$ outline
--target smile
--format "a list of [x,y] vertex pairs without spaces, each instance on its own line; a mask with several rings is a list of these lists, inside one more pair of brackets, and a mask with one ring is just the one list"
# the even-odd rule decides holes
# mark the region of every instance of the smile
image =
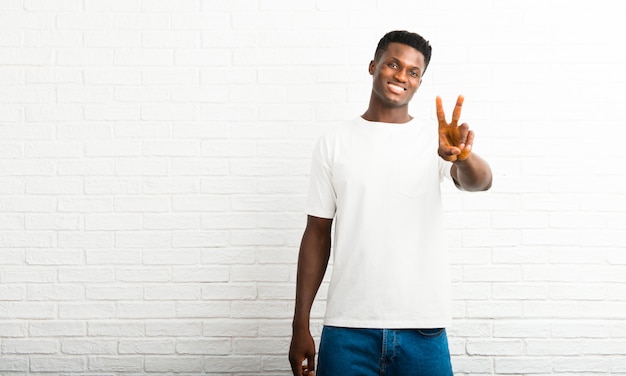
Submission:
[[406,92],[406,88],[403,87],[392,83],[389,83],[387,84],[390,91],[395,94],[400,94],[404,93],[405,90]]

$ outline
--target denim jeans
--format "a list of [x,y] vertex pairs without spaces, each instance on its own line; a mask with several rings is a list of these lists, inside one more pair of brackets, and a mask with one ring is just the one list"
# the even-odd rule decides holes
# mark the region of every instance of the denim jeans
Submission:
[[446,332],[444,328],[434,329],[369,329],[345,328],[327,326],[323,328],[319,349],[316,376],[453,376]]

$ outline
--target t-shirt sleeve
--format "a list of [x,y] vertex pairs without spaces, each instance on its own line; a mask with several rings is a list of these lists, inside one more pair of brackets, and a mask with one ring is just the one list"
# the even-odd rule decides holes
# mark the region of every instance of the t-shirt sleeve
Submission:
[[309,186],[305,210],[307,214],[316,217],[330,219],[334,218],[336,210],[336,193],[332,181],[332,173],[329,152],[327,142],[324,138],[320,138],[314,149],[311,166],[311,170]]
[[439,164],[439,179],[441,183],[445,177],[446,178],[452,180],[451,173],[452,162],[450,162],[446,161],[441,158],[438,158]]

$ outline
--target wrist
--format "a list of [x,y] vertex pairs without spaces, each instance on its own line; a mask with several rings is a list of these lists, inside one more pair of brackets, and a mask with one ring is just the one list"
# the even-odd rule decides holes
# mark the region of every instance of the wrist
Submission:
[[452,162],[453,164],[459,168],[463,168],[470,165],[471,164],[470,159],[472,158],[472,154],[470,154],[464,159],[458,159]]
[[309,318],[302,318],[294,317],[294,319],[292,323],[292,329],[294,332],[299,331],[309,331],[310,327],[310,322]]

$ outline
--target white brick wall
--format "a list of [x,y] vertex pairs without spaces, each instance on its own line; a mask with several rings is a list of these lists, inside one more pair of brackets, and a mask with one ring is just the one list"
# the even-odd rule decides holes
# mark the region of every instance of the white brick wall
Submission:
[[[48,374],[71,375],[286,375],[297,251],[305,220],[303,209],[311,150],[315,139],[335,122],[364,112],[371,83],[366,69],[378,39],[388,30],[400,28],[421,32],[434,45],[434,57],[412,106],[412,113],[434,127],[434,96],[440,94],[450,106],[459,92],[467,97],[463,116],[476,132],[476,151],[491,162],[496,177],[489,193],[465,194],[447,185],[444,191],[454,282],[454,324],[449,330],[456,375],[626,375],[626,130],[623,120],[626,55],[623,51],[625,5],[618,1],[356,1],[302,0],[3,0],[0,4],[0,375]],[[319,335],[326,285],[313,309],[315,336]]]

